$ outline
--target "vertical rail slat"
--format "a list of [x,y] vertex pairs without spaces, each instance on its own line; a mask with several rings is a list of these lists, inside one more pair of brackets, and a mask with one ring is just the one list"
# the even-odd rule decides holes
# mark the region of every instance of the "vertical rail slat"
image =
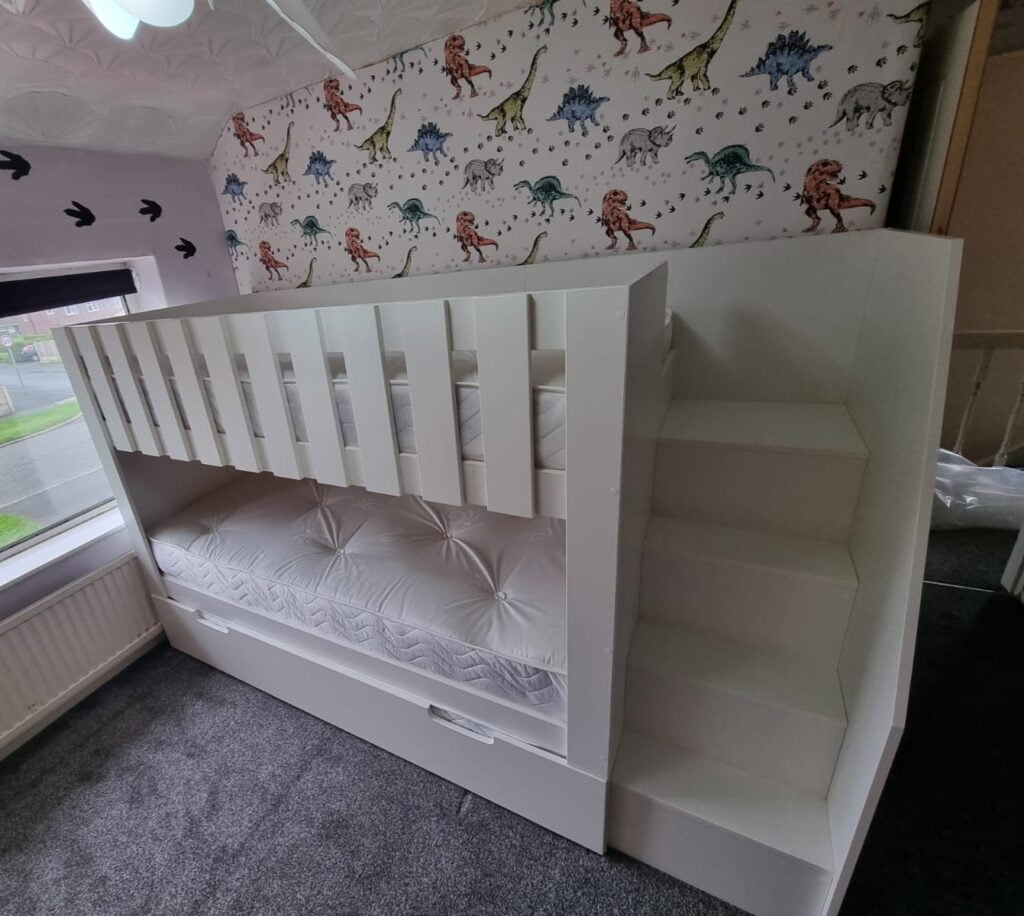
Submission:
[[213,398],[218,408],[221,424],[226,435],[230,462],[234,467],[247,471],[262,471],[257,457],[251,423],[245,401],[234,354],[228,343],[223,322],[220,316],[192,318],[196,339],[204,354],[210,378]]
[[461,466],[461,449],[451,369],[451,344],[446,304],[443,300],[403,303],[401,309],[402,332],[415,433],[422,497],[426,499],[453,505],[463,505],[464,499]]
[[306,428],[313,467],[318,481],[341,486],[349,486],[343,458],[344,443],[334,395],[333,382],[317,310],[298,310],[288,315],[286,327],[295,380]]
[[1016,399],[1007,419],[1002,440],[993,462],[993,467],[1005,467],[1007,463],[1012,446],[1015,429],[1024,404],[1024,379],[1021,380]]
[[[616,643],[616,622],[618,613],[628,613],[632,599],[618,594],[624,573],[621,506],[624,431],[627,427],[626,400],[628,321],[631,297],[651,297],[664,308],[663,271],[652,285],[641,281],[635,290],[618,288],[571,290],[566,292],[566,609],[567,678],[570,684],[567,700],[567,758],[570,766],[606,779],[611,754],[615,670],[629,646]],[[632,511],[641,512],[640,496],[633,496]]]
[[158,319],[154,323],[170,363],[182,409],[191,432],[197,459],[205,464],[221,466],[224,462],[215,425],[197,369],[192,348],[186,334],[185,324],[182,320]]
[[127,451],[134,450],[134,441],[125,421],[125,417],[94,334],[94,328],[88,325],[69,328],[71,334],[88,373],[88,382],[94,393],[102,413],[114,448]]
[[342,342],[366,486],[369,490],[396,495],[402,492],[395,430],[389,384],[385,371],[382,333],[377,306],[351,306],[322,312],[322,319],[336,330]]
[[302,477],[295,446],[295,437],[275,347],[271,340],[266,313],[231,316],[237,343],[245,356],[255,407],[260,419],[267,454],[271,469],[275,475],[297,479]]
[[954,453],[962,455],[968,430],[972,421],[976,403],[989,371],[995,348],[987,347],[981,351],[969,399],[963,411],[956,441],[953,448]]
[[181,418],[175,405],[166,375],[163,371],[153,338],[151,322],[130,322],[125,325],[129,342],[138,362],[144,386],[156,421],[165,454],[177,460],[191,460],[192,456],[185,436]]
[[483,446],[488,509],[508,514],[528,517],[534,515],[532,401],[530,379],[530,342],[527,298],[525,294],[479,298],[475,310]]
[[131,423],[131,430],[140,451],[151,456],[161,456],[163,452],[130,357],[130,352],[126,347],[122,324],[112,323],[97,326],[101,341],[111,365],[116,383]]

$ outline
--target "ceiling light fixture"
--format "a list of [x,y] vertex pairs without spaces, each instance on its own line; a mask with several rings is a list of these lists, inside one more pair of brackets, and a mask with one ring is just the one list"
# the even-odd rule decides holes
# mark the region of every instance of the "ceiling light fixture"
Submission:
[[[114,36],[126,40],[133,38],[140,22],[159,27],[172,27],[181,24],[192,15],[195,0],[81,0]],[[336,45],[309,10],[304,0],[266,0],[267,4],[299,34],[350,79],[357,79],[356,74],[341,58]],[[214,0],[209,0],[210,9],[214,9]]]
[[108,30],[117,37],[129,41],[134,35],[140,22],[159,27],[171,27],[181,24],[192,14],[194,7],[194,0],[82,0],[85,4]]

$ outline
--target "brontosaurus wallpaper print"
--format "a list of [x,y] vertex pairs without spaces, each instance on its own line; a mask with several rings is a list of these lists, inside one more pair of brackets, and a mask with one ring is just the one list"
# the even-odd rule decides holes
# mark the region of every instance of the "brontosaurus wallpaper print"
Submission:
[[364,69],[352,84],[334,76],[233,116],[222,135],[211,163],[239,285],[243,292],[511,264],[875,227],[882,225],[928,6],[894,0],[650,0],[644,9],[631,0],[534,0],[525,8]]

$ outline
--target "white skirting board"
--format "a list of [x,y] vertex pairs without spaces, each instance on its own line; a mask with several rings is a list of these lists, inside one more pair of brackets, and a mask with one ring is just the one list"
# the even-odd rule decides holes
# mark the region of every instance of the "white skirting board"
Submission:
[[0,758],[6,756],[158,642],[163,634],[140,572],[138,561],[133,554],[126,554],[93,573],[78,580],[32,606],[0,622]]

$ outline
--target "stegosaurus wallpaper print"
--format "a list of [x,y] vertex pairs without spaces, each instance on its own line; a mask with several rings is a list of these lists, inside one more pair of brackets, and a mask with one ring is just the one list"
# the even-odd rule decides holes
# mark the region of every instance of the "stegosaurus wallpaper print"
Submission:
[[544,261],[882,226],[927,9],[897,0],[657,0],[535,0],[520,10],[366,68],[355,83],[333,77],[235,115],[225,128],[211,163],[239,285],[242,292]]

